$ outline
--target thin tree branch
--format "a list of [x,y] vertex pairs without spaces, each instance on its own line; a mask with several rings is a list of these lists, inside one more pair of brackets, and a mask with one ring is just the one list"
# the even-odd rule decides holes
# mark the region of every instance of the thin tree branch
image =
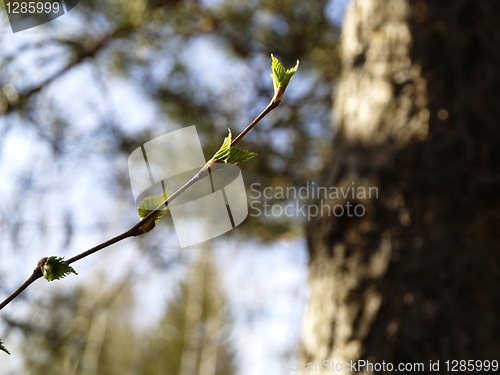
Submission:
[[[200,171],[170,196],[165,201],[144,217],[127,231],[110,239],[67,260],[68,264],[73,263],[125,239],[131,237],[141,235],[147,232],[148,230],[143,229],[143,225],[154,218],[157,214],[171,203],[175,199],[198,181],[206,177],[218,161],[211,158],[200,170]],[[1,310],[24,291],[32,283],[43,276],[41,269],[46,258],[42,258],[32,274],[21,286],[0,304],[0,310]],[[272,100],[268,105],[231,143],[231,147],[240,140],[259,122],[270,112],[280,104],[280,100]]]
[[14,299],[20,295],[27,287],[39,278],[42,277],[42,272],[39,266],[37,264],[37,267],[33,272],[31,276],[15,291],[1,303],[0,304],[0,310],[2,309]]
[[277,107],[278,107],[281,101],[277,100],[272,100],[268,105],[250,124],[232,141],[231,146],[233,146],[242,138],[259,122],[271,111]]
[[90,255],[113,244],[123,240],[124,239],[134,236],[134,234],[129,230],[96,246],[77,255],[67,260],[66,263],[70,264]]
[[129,31],[130,26],[125,26],[116,29],[111,33],[94,42],[89,45],[81,45],[69,40],[55,40],[55,42],[71,46],[75,55],[66,65],[38,84],[26,90],[19,93],[19,99],[18,103],[12,103],[8,102],[6,107],[3,112],[4,115],[8,114],[19,108],[30,99],[33,95],[38,93],[47,86],[61,77],[88,58],[94,58],[97,53],[113,39]]

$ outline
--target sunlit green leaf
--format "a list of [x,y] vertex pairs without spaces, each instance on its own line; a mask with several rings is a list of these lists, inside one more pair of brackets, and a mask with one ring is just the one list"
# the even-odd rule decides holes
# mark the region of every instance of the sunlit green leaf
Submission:
[[[168,197],[168,193],[161,194],[163,195],[152,196],[144,198],[140,205],[138,209],[138,213],[141,219],[145,217],[150,213],[154,211],[159,206],[166,201]],[[153,229],[155,225],[165,214],[168,208],[167,206],[157,212],[153,217],[145,222],[139,229],[142,233],[146,233]]]
[[228,129],[229,134],[225,138],[221,147],[216,153],[213,157],[212,159],[215,160],[223,161],[223,159],[229,152],[230,146],[231,148],[232,137],[232,133],[230,129]]
[[228,129],[229,135],[225,138],[221,148],[217,152],[212,159],[221,162],[235,164],[245,161],[254,157],[259,154],[240,149],[235,147],[231,147],[232,137],[232,133],[230,129]]
[[271,77],[273,80],[274,91],[274,95],[273,100],[277,101],[281,101],[282,98],[288,84],[293,76],[299,67],[299,63],[298,59],[296,64],[293,68],[286,70],[282,64],[275,58],[273,54],[271,54],[272,62],[272,72]]
[[45,261],[41,263],[41,268],[44,278],[49,281],[57,280],[65,277],[71,273],[78,274],[68,263],[64,261],[64,257],[58,257],[52,256],[45,259]]
[[[141,219],[148,215],[148,214],[156,209],[160,205],[168,198],[168,194],[166,193],[160,195],[147,197],[143,199],[138,209],[138,213]],[[165,207],[157,213],[154,217],[154,222],[157,223],[165,214],[168,207]]]
[[229,148],[229,154],[227,158],[224,162],[233,164],[237,164],[257,156],[259,154],[252,152],[251,152],[234,147]]

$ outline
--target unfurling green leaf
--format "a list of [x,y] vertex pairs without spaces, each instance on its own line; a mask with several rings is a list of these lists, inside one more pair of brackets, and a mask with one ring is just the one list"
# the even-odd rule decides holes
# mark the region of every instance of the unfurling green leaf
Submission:
[[259,154],[240,149],[235,147],[231,147],[232,137],[232,133],[230,129],[228,129],[229,135],[225,138],[221,147],[213,157],[212,159],[217,161],[226,163],[235,164],[245,161],[254,157]]
[[64,257],[58,257],[52,256],[47,258],[43,258],[39,263],[41,270],[45,279],[49,281],[57,280],[65,277],[71,273],[78,274],[68,263],[64,261]]
[[273,79],[274,93],[273,101],[281,101],[286,88],[299,66],[299,59],[293,68],[286,70],[282,64],[271,54],[272,62],[272,71],[271,78]]
[[[138,209],[138,213],[141,219],[148,215],[150,213],[154,211],[159,206],[167,200],[169,194],[165,193],[157,196],[152,196],[144,198],[140,205]],[[142,234],[146,233],[153,229],[155,225],[165,214],[168,207],[165,207],[160,210],[150,219],[145,222],[139,229]]]
[[2,340],[0,340],[0,350],[5,352],[6,353],[10,355],[10,353],[4,346],[2,342]]
[[[169,194],[165,193],[161,195],[153,196],[144,198],[138,209],[138,213],[141,219],[143,218],[153,211],[164,202],[167,200]],[[154,217],[154,223],[157,223],[165,214],[168,207],[163,207]]]

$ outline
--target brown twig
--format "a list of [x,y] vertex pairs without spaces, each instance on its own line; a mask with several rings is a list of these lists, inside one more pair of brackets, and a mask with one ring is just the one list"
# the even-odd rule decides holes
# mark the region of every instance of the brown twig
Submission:
[[41,269],[37,265],[37,267],[33,272],[31,276],[15,291],[1,303],[0,304],[0,310],[21,294],[27,287],[39,278],[42,277],[42,273]]
[[5,107],[2,114],[9,114],[27,102],[32,96],[40,92],[47,86],[61,77],[88,58],[92,58],[106,46],[108,42],[121,35],[126,33],[131,30],[131,26],[127,25],[120,27],[111,33],[88,45],[82,45],[69,40],[55,40],[61,44],[72,47],[73,57],[66,65],[38,84],[24,91],[19,92],[19,101],[16,103],[12,103],[8,102],[6,108]]
[[[148,221],[153,220],[155,216],[175,199],[195,183],[208,175],[211,167],[218,161],[210,159],[200,171],[167,199],[128,230],[106,241],[71,258],[66,261],[69,264],[77,261],[110,246],[127,238],[142,235],[148,231],[142,228]],[[2,309],[18,296],[32,283],[43,276],[41,269],[42,262],[45,258],[41,260],[32,274],[21,286],[0,304],[0,310]],[[230,146],[234,146],[240,140],[259,122],[270,112],[281,103],[277,100],[272,100],[268,105],[233,141]]]
[[231,146],[233,146],[242,138],[263,118],[271,111],[280,105],[280,101],[276,100],[272,100],[268,105],[250,124],[232,141]]

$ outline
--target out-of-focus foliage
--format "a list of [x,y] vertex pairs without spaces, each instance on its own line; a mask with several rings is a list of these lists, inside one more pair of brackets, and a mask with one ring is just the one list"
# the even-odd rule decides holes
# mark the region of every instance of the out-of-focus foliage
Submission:
[[98,283],[89,283],[85,286],[69,292],[55,292],[34,302],[29,313],[30,320],[19,320],[9,314],[4,315],[11,328],[19,328],[23,335],[22,352],[16,351],[15,355],[23,358],[24,372],[39,375],[94,374],[111,374],[128,373],[138,355],[137,350],[137,337],[131,321],[132,316],[127,310],[131,303],[130,282],[126,281],[113,286],[107,284],[105,289]]
[[[229,347],[227,318],[224,307],[224,301],[213,265],[205,250],[192,266],[188,279],[179,286],[176,298],[168,305],[164,315],[158,324],[149,324],[146,331],[138,329],[130,312],[134,302],[131,289],[133,284],[130,278],[116,284],[101,281],[81,287],[71,293],[56,293],[38,300],[31,309],[29,323],[7,316],[9,326],[20,328],[23,333],[24,351],[15,355],[23,355],[26,371],[33,375],[93,374],[106,375],[126,374],[130,375],[233,374],[233,360]],[[142,313],[139,319],[147,315]]]
[[199,258],[193,265],[188,280],[180,285],[178,296],[172,301],[158,326],[154,327],[144,343],[138,374],[145,375],[212,374],[226,375],[234,373],[234,365],[228,339],[229,335],[228,316],[214,267],[205,249]]

